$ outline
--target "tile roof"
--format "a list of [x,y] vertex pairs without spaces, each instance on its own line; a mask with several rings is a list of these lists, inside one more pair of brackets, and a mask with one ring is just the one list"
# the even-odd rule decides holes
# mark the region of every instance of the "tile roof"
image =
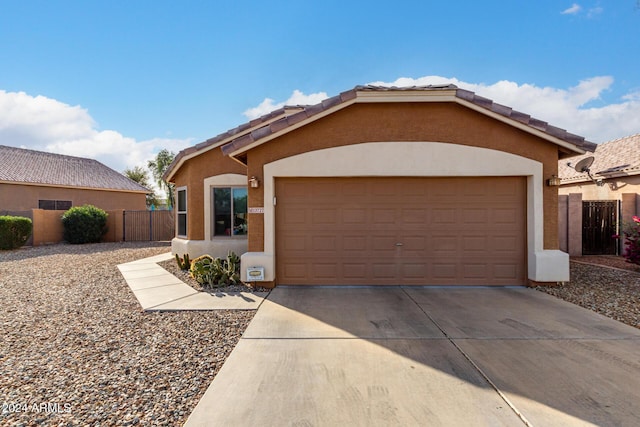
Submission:
[[83,158],[18,148],[0,145],[0,182],[9,182],[52,185],[57,186],[91,188],[139,192],[149,192],[149,190],[101,163],[93,159]]
[[558,175],[564,184],[576,182],[591,181],[586,173],[578,173],[573,167],[581,160],[592,155],[595,158],[590,168],[591,175],[596,178],[600,177],[602,178],[625,175],[631,175],[640,174],[640,133],[637,134],[613,140],[597,145],[595,152],[561,160],[558,165]]
[[366,99],[368,95],[384,94],[391,95],[395,93],[402,95],[413,92],[420,96],[428,94],[435,95],[452,96],[464,102],[470,103],[480,109],[503,117],[562,141],[583,151],[593,151],[597,145],[580,136],[576,135],[503,105],[496,103],[489,99],[477,95],[473,92],[459,88],[453,84],[443,85],[415,86],[410,87],[362,86],[357,86],[336,96],[326,99],[319,104],[307,106],[284,107],[180,152],[168,169],[165,178],[170,178],[178,166],[184,158],[221,145],[223,153],[227,155],[257,142],[305,120],[360,97]]

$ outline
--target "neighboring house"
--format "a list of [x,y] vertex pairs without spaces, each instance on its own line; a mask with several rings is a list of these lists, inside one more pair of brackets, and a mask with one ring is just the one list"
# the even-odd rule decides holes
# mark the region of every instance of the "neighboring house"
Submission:
[[91,204],[105,210],[146,210],[145,196],[149,190],[96,160],[37,151],[0,145],[0,213],[6,212],[29,211],[33,209],[56,210],[66,210],[73,206]]
[[[605,254],[617,254],[622,249],[619,244],[622,240],[615,241],[611,236],[619,233],[619,224],[630,221],[640,210],[640,133],[599,144],[594,152],[559,161],[558,167],[560,206],[559,214],[560,240],[560,248],[572,255]],[[593,158],[588,173],[576,171],[575,166],[585,158]]]
[[225,255],[228,249],[242,254],[242,279],[247,280],[247,267],[263,267],[265,285],[523,285],[531,281],[544,283],[569,280],[569,256],[558,249],[558,188],[546,184],[557,172],[558,160],[595,150],[594,143],[453,85],[403,88],[360,86],[313,106],[282,108],[179,153],[164,177],[176,185],[177,236],[172,242],[173,253]]

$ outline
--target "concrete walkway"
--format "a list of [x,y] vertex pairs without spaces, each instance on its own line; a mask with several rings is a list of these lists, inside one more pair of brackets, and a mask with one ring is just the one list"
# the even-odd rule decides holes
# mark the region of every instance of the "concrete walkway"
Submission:
[[417,426],[431,425],[518,426],[636,426],[640,424],[640,330],[534,290],[523,288],[277,288],[270,294],[188,420],[185,426]]
[[212,310],[256,310],[269,292],[246,293],[242,292],[234,293],[215,293],[199,292],[176,277],[161,267],[157,263],[174,258],[171,253],[167,253],[119,265],[118,268],[144,311]]

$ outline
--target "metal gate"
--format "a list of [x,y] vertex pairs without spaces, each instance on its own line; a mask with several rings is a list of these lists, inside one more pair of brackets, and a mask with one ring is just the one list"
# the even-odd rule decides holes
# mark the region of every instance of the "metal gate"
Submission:
[[142,211],[123,211],[123,241],[165,241],[170,240],[175,236],[174,225],[174,211],[162,210],[149,211],[146,210]]
[[583,201],[582,228],[582,251],[583,255],[618,255],[618,240],[612,237],[618,234],[619,201]]

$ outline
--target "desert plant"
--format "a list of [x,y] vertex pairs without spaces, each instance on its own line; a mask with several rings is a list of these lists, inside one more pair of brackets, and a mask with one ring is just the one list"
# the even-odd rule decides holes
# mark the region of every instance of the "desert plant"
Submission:
[[77,207],[73,207],[64,213],[62,217],[62,221],[64,229],[63,235],[65,240],[69,243],[75,244],[92,243],[98,243],[107,230],[107,220],[108,214],[103,210],[91,205],[84,205]]
[[[626,250],[624,256],[628,262],[640,265],[640,217],[636,216],[633,216],[633,222],[624,225],[623,228],[625,242],[624,242]],[[617,238],[620,236],[615,236],[613,237]]]
[[178,267],[182,270],[189,270],[191,266],[191,262],[188,254],[184,254],[182,258],[177,254],[175,256]]
[[11,216],[0,216],[0,250],[7,250],[16,249],[24,245],[32,234],[33,227],[31,218]]
[[196,281],[206,287],[221,287],[239,283],[240,259],[235,253],[229,252],[226,259],[214,258],[208,255],[204,255],[193,260],[191,265],[190,274]]
[[211,282],[211,266],[214,260],[210,255],[203,255],[196,258],[191,262],[190,272],[190,276],[196,280],[199,283],[203,285],[209,285]]

